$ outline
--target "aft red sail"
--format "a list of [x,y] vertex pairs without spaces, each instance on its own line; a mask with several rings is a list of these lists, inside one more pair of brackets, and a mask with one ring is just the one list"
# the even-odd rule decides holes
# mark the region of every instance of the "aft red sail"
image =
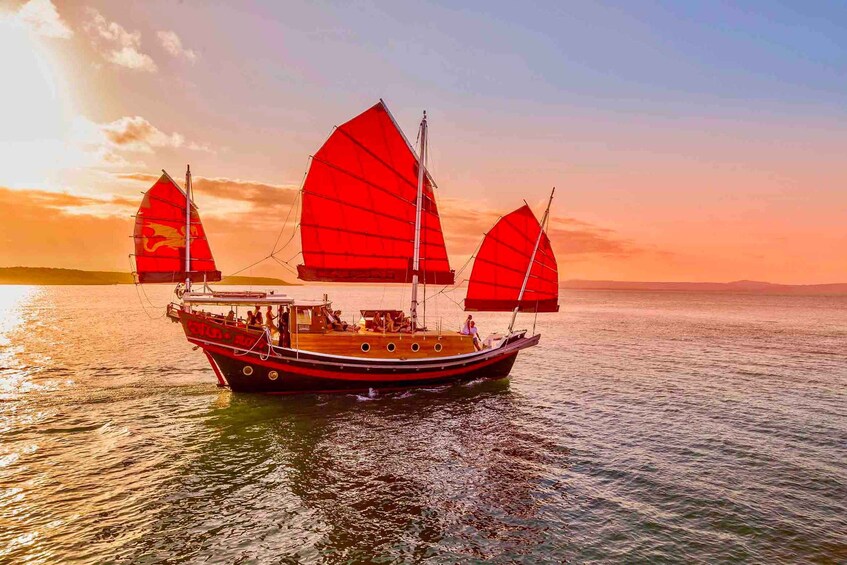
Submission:
[[[475,260],[464,305],[466,311],[512,311],[518,304],[518,298],[541,226],[529,207],[525,206],[501,218],[485,238]],[[542,233],[525,291],[519,306],[521,311],[558,312],[558,273],[556,260],[546,233]]]
[[[299,278],[306,281],[404,283],[411,282],[418,178],[418,159],[382,101],[336,129],[313,157],[303,188],[301,235],[304,264],[297,267]],[[434,284],[452,284],[455,276],[450,268],[431,181],[427,174],[423,189],[419,280]]]
[[[139,283],[181,282],[188,278],[185,269],[185,249],[186,195],[166,173],[146,192],[136,217],[134,232],[136,268]],[[190,223],[191,245],[190,279],[195,282],[212,281],[221,281],[221,274],[216,268],[196,206],[192,202]]]

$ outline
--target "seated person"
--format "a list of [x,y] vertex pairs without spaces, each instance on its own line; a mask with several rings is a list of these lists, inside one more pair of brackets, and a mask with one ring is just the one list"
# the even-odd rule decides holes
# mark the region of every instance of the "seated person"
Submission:
[[333,319],[334,317],[333,329],[339,331],[346,331],[348,328],[348,323],[344,322],[341,317],[341,310],[336,310],[332,313]]
[[228,324],[235,321],[235,313],[233,309],[231,309],[227,315],[225,320]]
[[254,324],[255,322],[255,317],[252,311],[253,310],[248,310],[246,316],[246,324],[248,327]]
[[375,312],[373,319],[373,331],[384,331],[385,328],[383,320],[380,312]]
[[394,321],[388,312],[384,314],[384,319],[385,331],[390,332],[395,332],[395,327]]
[[398,332],[406,332],[411,331],[411,320],[405,316],[405,313],[401,311],[398,315],[395,321],[395,325]]
[[463,335],[470,335],[470,325],[472,322],[472,315],[469,315],[464,323],[460,332]]
[[261,308],[257,306],[254,318],[254,324],[258,326],[262,326],[264,325],[262,313],[260,309]]
[[473,344],[476,351],[482,350],[481,341],[479,337],[478,330],[475,325],[474,321],[470,321],[469,326],[469,335],[471,335],[473,339]]

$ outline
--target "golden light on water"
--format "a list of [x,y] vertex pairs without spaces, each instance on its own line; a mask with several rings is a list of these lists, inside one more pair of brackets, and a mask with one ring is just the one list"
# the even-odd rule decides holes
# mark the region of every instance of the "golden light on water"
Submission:
[[27,383],[27,375],[16,358],[22,347],[16,338],[32,321],[33,314],[26,308],[37,296],[39,292],[38,287],[30,286],[6,286],[0,285],[0,401],[13,399],[16,394],[30,387]]
[[[0,285],[0,347],[4,347],[11,346],[10,335],[26,321],[23,317],[24,315],[24,307],[37,293],[37,287],[31,286],[8,286]],[[1,360],[3,353],[0,353]]]

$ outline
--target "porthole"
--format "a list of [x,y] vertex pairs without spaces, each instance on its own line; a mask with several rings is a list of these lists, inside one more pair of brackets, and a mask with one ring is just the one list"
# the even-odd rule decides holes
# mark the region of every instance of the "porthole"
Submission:
[[245,376],[249,376],[253,374],[254,370],[251,366],[248,365],[243,367],[242,372]]
[[278,372],[273,370],[268,373],[268,378],[273,381],[277,380],[277,379],[279,376]]
[[441,352],[443,348],[441,343],[436,343],[434,346],[434,350],[437,352]]
[[394,352],[396,348],[396,345],[393,343],[388,343],[387,346],[387,350],[390,352]]
[[362,351],[364,352],[368,352],[370,349],[370,345],[367,343],[362,343],[361,348]]
[[420,345],[417,343],[413,343],[411,346],[411,350],[414,352],[418,352],[420,348]]

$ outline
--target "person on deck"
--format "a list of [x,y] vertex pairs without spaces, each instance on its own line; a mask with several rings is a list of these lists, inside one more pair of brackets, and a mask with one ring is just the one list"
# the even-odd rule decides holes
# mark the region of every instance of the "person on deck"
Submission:
[[347,322],[343,321],[341,315],[341,310],[335,310],[332,314],[335,320],[333,328],[338,331],[347,331],[349,326]]
[[225,320],[227,323],[231,323],[235,321],[235,313],[233,309],[231,309],[227,315]]
[[395,332],[395,326],[394,321],[391,316],[387,311],[384,315],[384,319],[385,331],[390,332]]
[[269,331],[274,332],[278,331],[277,325],[274,323],[275,317],[272,310],[272,306],[268,305],[266,310],[265,317],[265,324]]
[[262,313],[260,308],[257,304],[256,309],[256,311],[254,319],[254,324],[257,326],[262,326],[264,325]]
[[282,347],[290,347],[289,318],[289,309],[286,307],[281,313],[279,317],[279,345]]
[[384,323],[380,312],[375,312],[373,319],[373,331],[384,331]]
[[252,326],[255,322],[255,317],[252,311],[253,310],[248,310],[246,316],[246,326],[248,327]]
[[478,330],[475,325],[474,321],[469,321],[469,335],[471,335],[473,340],[473,344],[476,351],[482,350],[481,341],[479,337]]
[[472,323],[472,315],[468,315],[468,316],[460,332],[463,335],[469,335],[470,333],[470,327]]
[[406,317],[404,312],[402,310],[398,315],[396,319],[396,327],[398,332],[407,332],[411,331],[411,323],[410,319]]

